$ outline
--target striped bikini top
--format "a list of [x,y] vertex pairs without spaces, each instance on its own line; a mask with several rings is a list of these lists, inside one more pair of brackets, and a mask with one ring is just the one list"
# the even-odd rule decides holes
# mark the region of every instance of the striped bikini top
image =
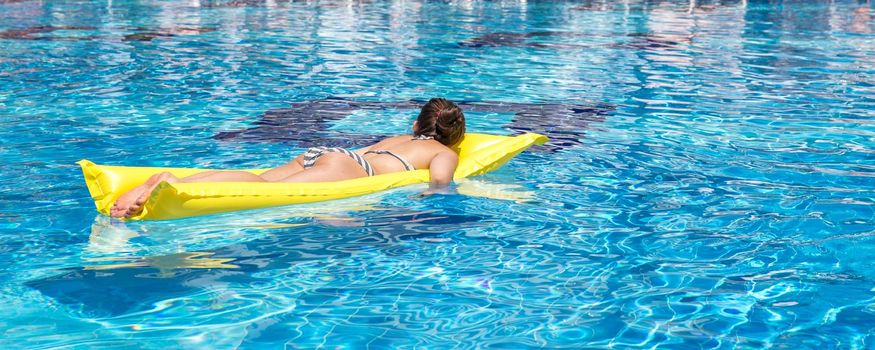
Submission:
[[[415,168],[409,161],[402,157],[390,151],[386,150],[372,150],[364,153],[365,154],[382,154],[389,155],[395,158],[400,162],[401,162],[404,167],[406,171],[415,170]],[[435,137],[424,135],[420,135],[413,138],[413,140],[433,140]]]

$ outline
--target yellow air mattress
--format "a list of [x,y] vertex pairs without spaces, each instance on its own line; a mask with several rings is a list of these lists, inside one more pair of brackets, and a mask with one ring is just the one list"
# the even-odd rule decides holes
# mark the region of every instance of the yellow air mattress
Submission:
[[[429,170],[414,170],[334,182],[314,183],[273,183],[229,182],[159,184],[145,204],[141,213],[130,218],[136,220],[155,220],[179,218],[241,210],[336,199],[362,195],[407,185],[430,181]],[[459,163],[454,175],[456,179],[483,174],[498,168],[516,155],[534,144],[542,144],[547,140],[545,136],[529,133],[513,137],[468,133],[459,144],[454,147],[460,157]],[[86,184],[99,212],[108,215],[111,207],[120,195],[141,184],[153,174],[168,171],[178,177],[189,176],[209,169],[109,166],[97,165],[85,159],[78,162],[82,169]],[[268,169],[248,169],[253,173],[258,174]]]

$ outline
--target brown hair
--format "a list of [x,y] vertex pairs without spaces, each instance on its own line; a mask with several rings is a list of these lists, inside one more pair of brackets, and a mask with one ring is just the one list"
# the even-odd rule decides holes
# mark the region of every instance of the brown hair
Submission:
[[417,120],[417,127],[414,131],[414,136],[428,136],[447,146],[453,145],[460,141],[465,132],[465,118],[462,109],[454,103],[444,98],[431,98],[422,108]]

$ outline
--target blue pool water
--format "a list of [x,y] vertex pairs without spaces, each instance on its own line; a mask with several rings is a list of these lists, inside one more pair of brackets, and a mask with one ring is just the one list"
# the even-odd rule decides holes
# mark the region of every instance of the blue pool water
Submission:
[[[0,348],[241,349],[284,348],[629,348],[696,349],[764,348],[863,349],[875,346],[875,8],[859,1],[592,2],[460,1],[441,2],[127,1],[5,1],[0,1],[0,162]],[[311,144],[358,146],[382,135],[406,132],[419,102],[437,95],[464,102],[472,131],[506,134],[533,131],[551,136],[552,142],[523,153],[498,171],[458,184],[458,194],[419,198],[420,185],[345,200],[160,222],[115,222],[96,214],[75,162],[83,157],[102,164],[242,168],[280,165]]]

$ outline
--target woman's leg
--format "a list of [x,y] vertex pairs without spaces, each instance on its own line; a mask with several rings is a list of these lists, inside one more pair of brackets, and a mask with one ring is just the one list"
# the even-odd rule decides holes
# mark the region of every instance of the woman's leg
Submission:
[[297,157],[285,165],[272,169],[258,175],[266,181],[271,182],[278,182],[283,180],[283,179],[301,171],[304,170],[303,163],[304,154]]
[[276,182],[303,170],[303,155],[300,155],[285,165],[268,170],[258,175],[243,171],[209,171],[193,175],[179,179],[179,182],[185,183],[200,182]]
[[348,156],[340,153],[328,152],[319,157],[312,168],[303,169],[303,154],[284,166],[269,170],[259,175],[243,171],[209,171],[193,175],[180,179],[167,172],[154,175],[143,184],[127,192],[120,197],[110,211],[112,217],[129,217],[140,211],[151,193],[161,182],[165,181],[170,183],[215,182],[324,182],[337,181],[367,176],[366,171],[354,160]]
[[109,212],[112,217],[129,216],[139,211],[153,190],[161,181],[189,183],[200,182],[279,182],[288,177],[303,170],[303,155],[300,155],[285,165],[267,171],[259,175],[243,171],[208,171],[181,178],[177,178],[169,173],[155,174],[143,184],[121,195]]
[[202,182],[266,182],[266,180],[258,175],[253,174],[245,171],[209,171],[196,174],[186,177],[177,179],[177,182],[187,183]]
[[121,196],[110,210],[111,217],[127,217],[139,212],[151,193],[160,183],[165,181],[171,183],[184,182],[182,183],[203,182],[265,182],[266,180],[257,175],[243,171],[209,171],[182,178],[178,178],[168,172],[159,173],[152,176],[144,183],[127,192]]

